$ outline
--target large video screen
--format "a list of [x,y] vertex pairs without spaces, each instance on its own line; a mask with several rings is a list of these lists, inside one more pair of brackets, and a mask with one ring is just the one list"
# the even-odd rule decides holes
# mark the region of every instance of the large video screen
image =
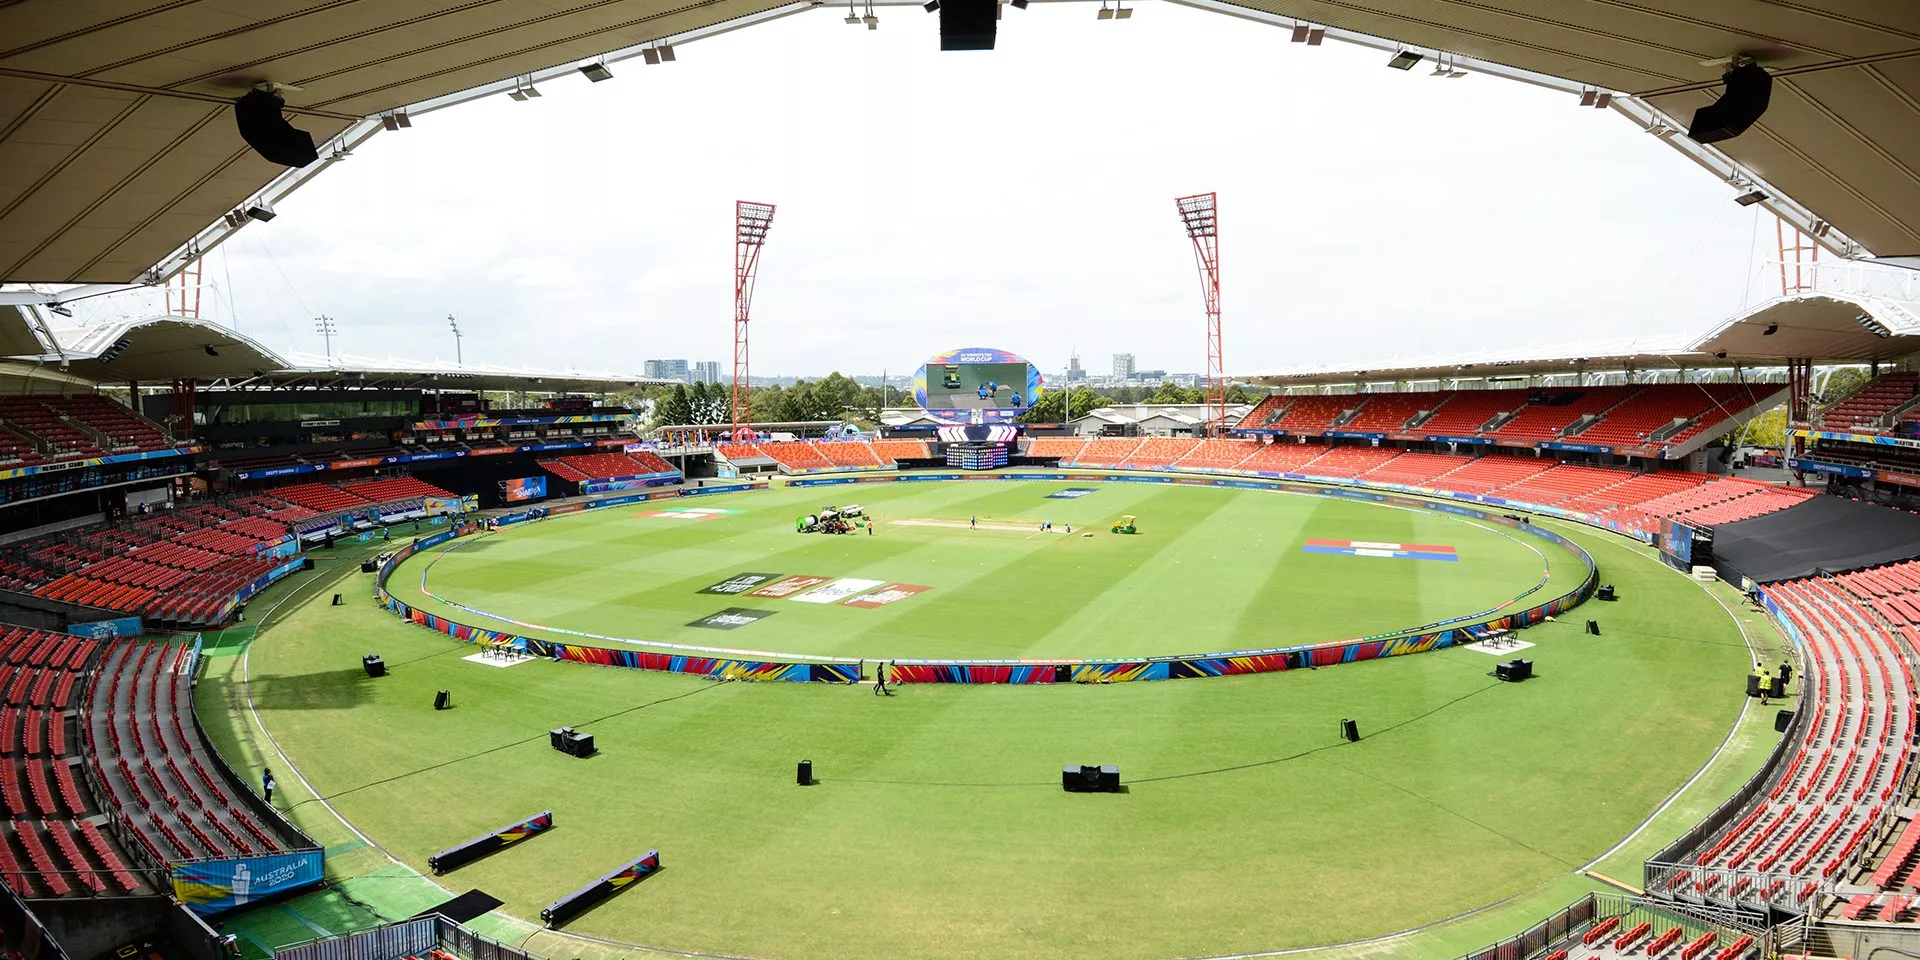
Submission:
[[946,364],[928,367],[927,409],[1024,409],[1029,403],[1025,394],[1028,384],[1026,363],[989,363],[985,364]]
[[1007,351],[989,348],[965,348],[940,354],[928,360],[916,373],[916,400],[928,413],[949,423],[964,424],[1004,423],[1013,419],[1035,403],[1042,390],[1042,377],[1026,359]]
[[499,481],[506,502],[519,502],[543,498],[547,495],[546,476],[533,477],[508,479]]

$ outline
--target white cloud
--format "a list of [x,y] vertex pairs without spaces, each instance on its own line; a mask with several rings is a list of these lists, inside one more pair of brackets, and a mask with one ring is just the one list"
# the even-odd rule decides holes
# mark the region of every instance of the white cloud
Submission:
[[460,315],[470,360],[638,369],[646,357],[722,358],[730,350],[732,209],[737,198],[778,203],[755,304],[755,370],[794,373],[905,371],[936,350],[967,344],[1003,346],[1057,371],[1073,348],[1095,369],[1113,352],[1137,353],[1141,366],[1196,371],[1204,363],[1199,288],[1172,202],[1179,193],[1220,191],[1227,357],[1235,370],[1704,329],[1765,289],[1752,258],[1756,212],[1736,208],[1726,187],[1610,112],[1577,109],[1570,98],[1481,76],[1446,81],[1386,69],[1376,51],[1292,45],[1275,29],[1168,4],[1144,6],[1132,21],[1098,23],[1078,4],[1007,12],[994,53],[938,54],[935,18],[891,9],[876,32],[815,12],[684,46],[675,65],[619,64],[613,82],[556,79],[525,104],[501,97],[417,118],[413,129],[379,135],[208,261],[244,330],[282,348],[319,351],[311,315],[336,317],[346,350],[427,357],[452,354],[444,316]]

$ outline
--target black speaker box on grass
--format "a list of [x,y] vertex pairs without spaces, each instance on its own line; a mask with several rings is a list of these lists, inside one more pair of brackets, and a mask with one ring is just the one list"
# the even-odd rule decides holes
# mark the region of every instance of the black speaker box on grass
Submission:
[[378,678],[386,675],[386,666],[382,657],[376,654],[369,654],[362,657],[363,668],[370,678]]
[[1780,710],[1776,712],[1774,724],[1775,732],[1783,733],[1787,731],[1791,725],[1796,715],[1796,711],[1790,710]]

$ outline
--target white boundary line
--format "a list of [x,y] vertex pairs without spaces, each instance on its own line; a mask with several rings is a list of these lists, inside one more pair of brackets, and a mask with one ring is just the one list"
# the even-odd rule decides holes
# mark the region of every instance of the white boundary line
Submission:
[[[251,687],[251,670],[250,659],[252,648],[264,630],[264,626],[256,628],[254,638],[248,641],[247,650],[241,655],[242,687],[249,715],[260,734],[278,758],[284,769],[291,771],[307,791],[309,795],[367,846],[378,851],[390,861],[431,884],[451,897],[453,892],[433,879],[401,861],[385,848],[374,841],[340,813],[310,782],[265,726],[257,711]],[[278,608],[299,593],[297,588],[276,601],[261,618],[263,626]],[[311,602],[322,594],[316,593],[302,602]]]
[[[1264,655],[1297,648],[1404,638],[1475,625],[1477,621],[1496,616],[1549,587],[1552,577],[1552,562],[1538,547],[1502,526],[1446,510],[1422,508],[1355,497],[1336,497],[1279,487],[1265,488],[1212,487],[1227,490],[1245,490],[1308,498],[1322,503],[1330,499],[1408,512],[1420,516],[1440,517],[1502,537],[1532,552],[1543,564],[1543,573],[1538,582],[1526,591],[1489,609],[1407,629],[1359,637],[1305,642],[1286,648],[1217,651],[1189,654],[1164,654],[1138,658],[1065,658],[1064,663],[1098,663],[1200,659]],[[851,658],[806,654],[727,648],[628,638],[520,621],[468,605],[433,592],[428,586],[428,577],[433,566],[456,551],[482,538],[504,536],[503,528],[479,533],[467,538],[454,538],[423,551],[416,551],[394,566],[392,573],[397,575],[403,563],[431,552],[432,557],[421,570],[417,590],[427,599],[498,623],[525,630],[541,630],[573,637],[627,644],[645,653],[687,652],[753,659],[815,663],[846,663]],[[1064,662],[1057,659],[994,660],[971,660],[983,664],[1040,664]],[[906,663],[951,662],[902,657],[897,659]],[[424,611],[451,622],[451,617],[432,611]],[[577,511],[563,516],[585,516],[590,511]],[[1418,497],[1424,501],[1449,503],[1432,497]],[[518,637],[560,643],[543,637]],[[1090,481],[1101,483],[1125,483],[1118,481]],[[1597,563],[1592,568],[1597,577]],[[1361,489],[1343,486],[1339,489]],[[1041,534],[1033,533],[1027,539]]]
[[[1713,768],[1727,749],[1745,721],[1751,705],[1751,698],[1742,697],[1741,709],[1718,747],[1692,776],[1677,788],[1630,833],[1611,848],[1579,868],[1578,873],[1587,875],[1595,865],[1613,855],[1635,839]],[[1738,630],[1749,657],[1757,656],[1752,639],[1735,611],[1731,608],[1706,585],[1693,580],[1691,576],[1669,567],[1655,559],[1643,556],[1639,559],[1649,560],[1685,578],[1713,600],[1725,611]]]

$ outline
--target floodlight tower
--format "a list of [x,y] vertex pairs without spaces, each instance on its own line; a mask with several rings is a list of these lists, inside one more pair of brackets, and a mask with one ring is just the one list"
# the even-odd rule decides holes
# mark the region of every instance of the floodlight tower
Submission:
[[1207,329],[1207,363],[1206,432],[1210,437],[1223,434],[1226,428],[1224,367],[1221,318],[1216,195],[1212,192],[1177,198],[1176,202],[1181,219],[1192,244],[1203,289]]
[[734,356],[731,407],[732,436],[738,438],[742,427],[751,427],[749,392],[749,319],[759,254],[764,244],[775,210],[775,205],[746,201],[736,201]]

